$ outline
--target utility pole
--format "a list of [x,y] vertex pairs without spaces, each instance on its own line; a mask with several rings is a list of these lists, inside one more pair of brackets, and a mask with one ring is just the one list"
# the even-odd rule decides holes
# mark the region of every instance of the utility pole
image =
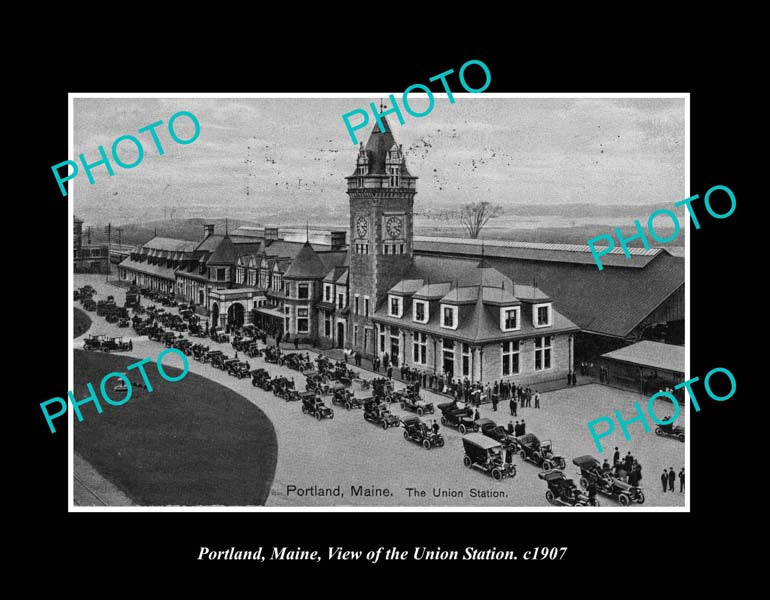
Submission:
[[121,233],[123,229],[122,227],[116,227],[115,229],[117,233],[118,239],[118,245],[122,250]]
[[87,244],[91,245],[91,234],[92,228],[91,226],[87,226],[86,229],[87,240]]
[[111,234],[112,232],[111,223],[109,223],[105,229],[107,236],[108,244],[107,267],[106,282],[108,282],[110,273],[111,249]]

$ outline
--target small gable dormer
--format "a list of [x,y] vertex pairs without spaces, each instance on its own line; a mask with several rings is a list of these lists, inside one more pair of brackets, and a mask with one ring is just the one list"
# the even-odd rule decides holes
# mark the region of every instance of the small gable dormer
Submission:
[[400,145],[393,144],[386,156],[386,173],[388,176],[388,187],[401,187],[402,166],[404,165],[404,157]]

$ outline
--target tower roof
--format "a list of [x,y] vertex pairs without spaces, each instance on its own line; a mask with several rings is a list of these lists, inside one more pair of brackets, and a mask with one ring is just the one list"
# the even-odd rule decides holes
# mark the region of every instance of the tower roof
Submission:
[[329,270],[324,265],[320,258],[309,242],[306,242],[291,262],[289,269],[285,273],[284,277],[290,279],[301,279],[305,280],[316,279],[321,279],[325,277]]
[[369,157],[369,174],[386,174],[386,159],[388,151],[396,144],[386,117],[382,116],[381,120],[385,130],[384,134],[380,129],[379,125],[376,121],[365,147]]
[[233,265],[236,263],[238,256],[238,252],[234,244],[228,235],[225,235],[211,256],[208,261],[208,265]]

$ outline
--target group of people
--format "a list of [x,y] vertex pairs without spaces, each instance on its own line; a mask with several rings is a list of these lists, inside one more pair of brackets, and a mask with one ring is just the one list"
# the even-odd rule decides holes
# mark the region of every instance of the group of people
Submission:
[[[665,494],[668,488],[668,492],[675,492],[675,483],[677,476],[675,470],[672,466],[670,469],[665,469],[661,475],[662,490]],[[685,473],[684,468],[681,468],[678,475],[680,486],[679,493],[683,493],[685,486]]]
[[611,467],[605,458],[602,468],[602,472],[611,472],[615,477],[624,481],[634,486],[638,486],[642,478],[642,469],[641,465],[636,458],[635,459],[629,450],[626,455],[621,459],[619,448],[615,447],[613,458],[613,464]]
[[526,433],[526,427],[525,420],[523,419],[519,422],[517,419],[514,425],[510,420],[507,427],[508,434],[516,437],[520,437]]

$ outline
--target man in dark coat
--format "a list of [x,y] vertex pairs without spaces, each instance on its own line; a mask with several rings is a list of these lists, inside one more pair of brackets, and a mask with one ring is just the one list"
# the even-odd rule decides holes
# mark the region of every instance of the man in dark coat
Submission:
[[616,465],[620,460],[620,453],[618,447],[615,447],[615,451],[613,457],[613,465]]
[[667,488],[668,478],[668,472],[665,468],[661,476],[662,490],[665,494]]
[[676,474],[673,468],[669,469],[668,477],[669,489],[670,493],[675,491],[674,486],[676,478]]
[[509,435],[514,435],[514,427],[512,422],[510,420],[507,427],[507,431]]
[[511,416],[517,416],[517,404],[515,399],[511,398],[509,402],[510,412]]
[[527,434],[526,433],[526,428],[525,421],[523,418],[520,425],[521,427],[521,435]]
[[685,483],[685,475],[684,468],[682,468],[679,473],[678,478],[679,476],[680,486],[680,493],[684,493]]
[[493,393],[492,398],[492,403],[493,411],[497,411],[498,402],[498,398],[497,394]]
[[392,380],[393,367],[392,366],[388,366],[387,369],[387,377]]
[[514,431],[514,435],[517,437],[521,435],[521,430],[519,421],[518,420],[515,422]]
[[478,408],[475,409],[474,420],[479,420],[481,417]]

